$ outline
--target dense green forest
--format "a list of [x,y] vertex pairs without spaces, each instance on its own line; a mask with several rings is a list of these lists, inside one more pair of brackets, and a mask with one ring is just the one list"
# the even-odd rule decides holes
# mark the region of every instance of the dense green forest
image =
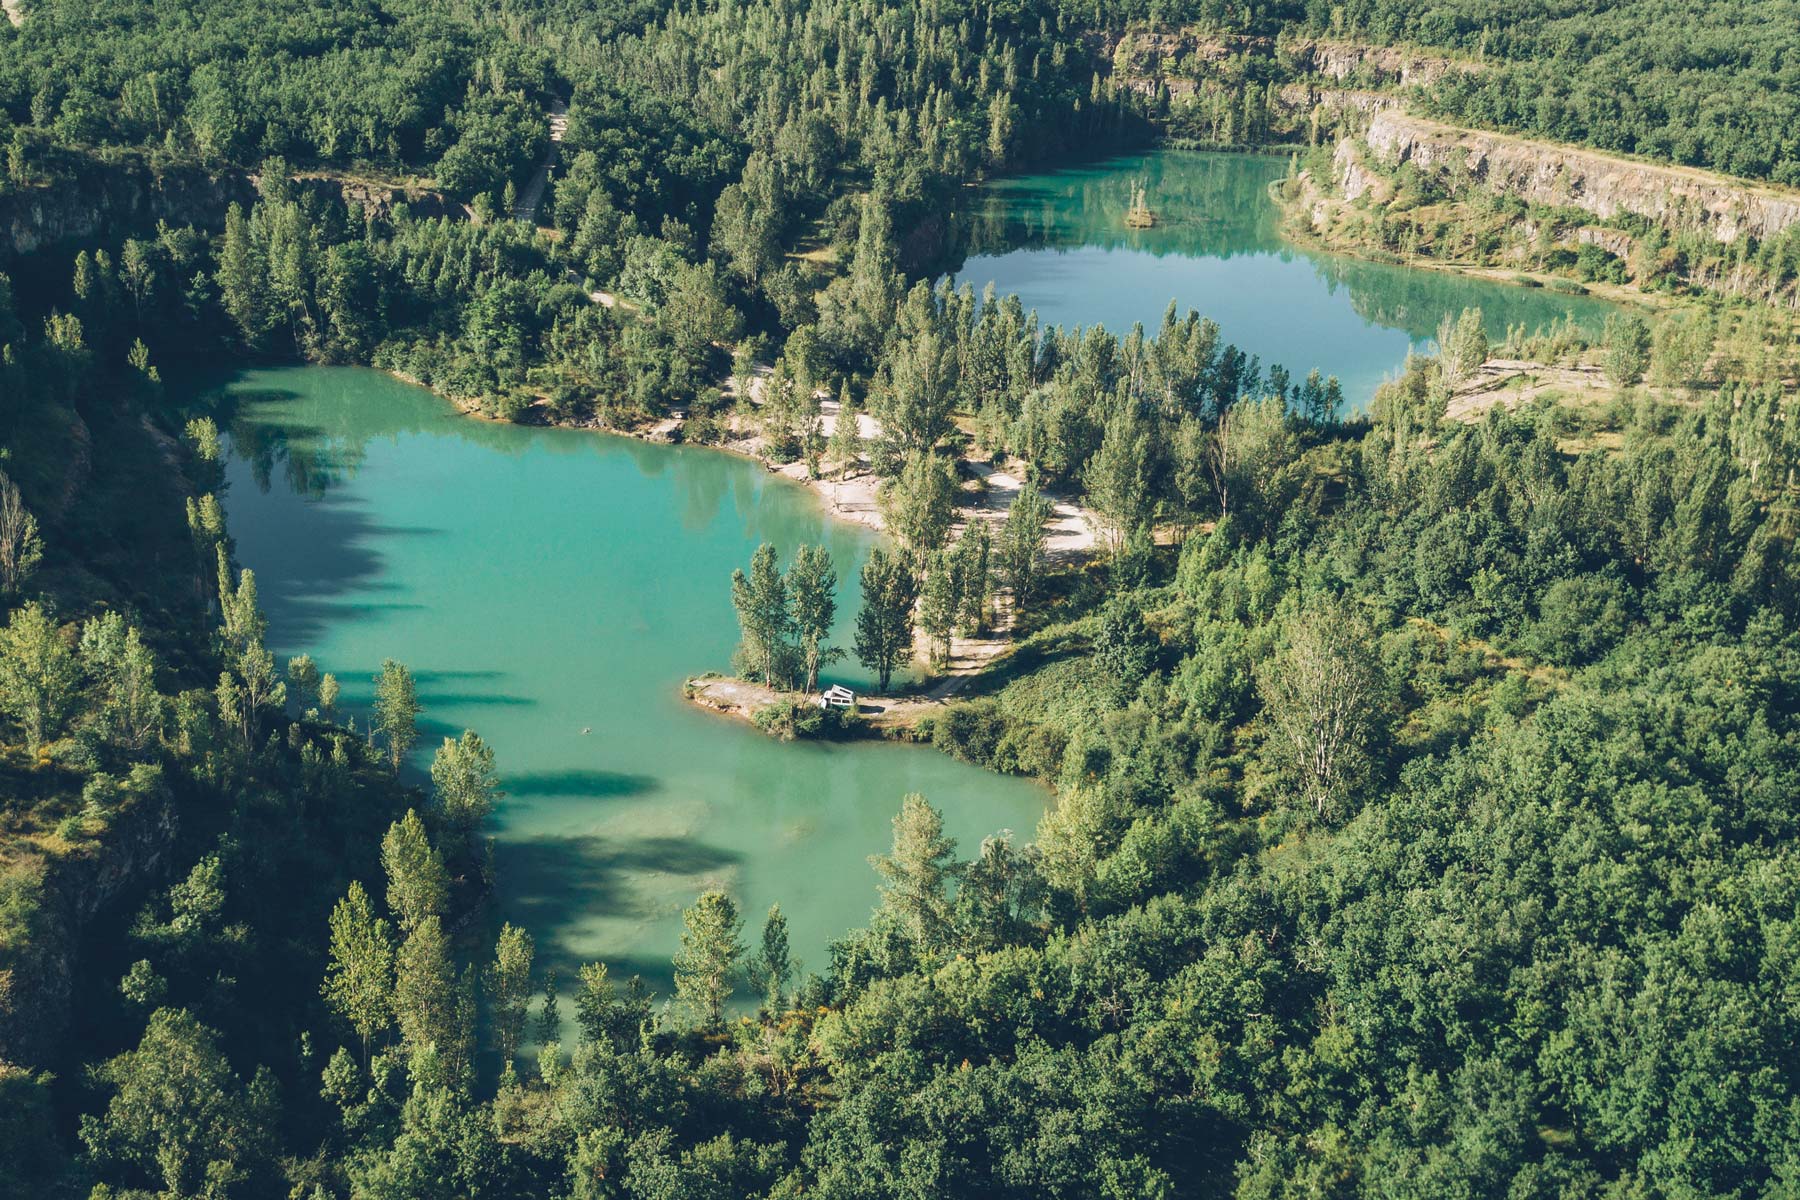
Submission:
[[[987,175],[1168,132],[1162,97],[1114,76],[1108,38],[1129,24],[1417,42],[1480,60],[1428,98],[1449,115],[1780,180],[1796,178],[1784,5],[1753,7],[1770,36],[1743,43],[1713,29],[1724,13],[1636,4],[1578,11],[925,3],[463,4],[22,0],[20,26],[0,22],[0,254],[0,715],[0,1196],[603,1197],[1745,1196],[1786,1194],[1800,1177],[1792,792],[1800,737],[1795,403],[1763,318],[1617,320],[1600,348],[1616,397],[1576,411],[1548,400],[1466,424],[1445,419],[1451,386],[1491,349],[1469,313],[1352,420],[1333,380],[1250,359],[1202,314],[1171,310],[1156,330],[1046,329],[1015,300],[931,287],[961,187]],[[336,679],[270,653],[253,575],[235,568],[221,510],[221,411],[171,399],[163,373],[208,362],[300,359],[380,365],[498,417],[634,426],[681,411],[696,442],[751,424],[770,458],[877,474],[893,545],[866,565],[853,653],[878,673],[1005,614],[1014,652],[920,731],[947,754],[1052,783],[1058,799],[1033,838],[954,845],[927,797],[896,798],[893,848],[871,864],[878,907],[815,974],[794,973],[783,921],[708,892],[687,909],[671,997],[596,962],[558,980],[520,928],[476,947],[492,874],[480,832],[505,768],[475,732],[418,748],[418,694],[406,666],[385,664],[372,713],[341,712]],[[734,584],[751,675],[810,683],[828,654],[830,562],[767,552]],[[1016,461],[1030,481],[992,536],[952,536],[964,462]],[[1045,560],[1048,495],[1080,500],[1102,525],[1103,554],[1083,565]],[[537,223],[506,219],[548,146],[547,110],[563,101],[569,124]],[[821,395],[876,416],[880,437],[822,437]],[[68,237],[13,253],[49,210],[88,206]],[[1267,114],[1271,83],[1236,78],[1233,112]],[[215,180],[211,204],[176,210],[176,180]],[[760,405],[726,383],[768,363]]]

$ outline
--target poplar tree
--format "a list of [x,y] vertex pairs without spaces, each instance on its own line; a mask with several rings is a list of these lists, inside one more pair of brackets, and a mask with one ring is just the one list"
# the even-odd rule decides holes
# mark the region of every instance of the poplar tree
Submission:
[[826,646],[823,640],[829,636],[835,620],[838,578],[829,553],[823,546],[801,545],[785,580],[790,606],[790,623],[797,636],[806,676],[805,690],[816,691],[821,666],[842,656],[841,649]]
[[375,916],[362,883],[353,881],[346,895],[337,902],[329,919],[329,961],[321,992],[334,1013],[347,1023],[360,1037],[365,1068],[369,1062],[372,1039],[387,1030],[393,1021],[394,979],[394,953],[387,922]]
[[1134,402],[1128,399],[1121,403],[1108,421],[1099,450],[1091,458],[1082,476],[1092,507],[1104,524],[1109,549],[1117,553],[1129,533],[1149,523],[1153,506],[1151,427]]
[[999,540],[998,555],[999,572],[1012,594],[1014,607],[1022,610],[1034,597],[1043,562],[1044,546],[1043,526],[1052,513],[1052,506],[1033,484],[1025,483],[1010,506]]
[[640,976],[634,975],[627,983],[622,997],[610,977],[607,965],[601,961],[582,966],[579,971],[580,989],[576,997],[576,1017],[583,1042],[590,1044],[606,1043],[621,1052],[629,1049],[639,1041],[641,1031],[651,1012],[651,999]]
[[75,656],[42,606],[33,601],[15,612],[0,636],[0,708],[19,723],[25,735],[27,751],[34,759],[45,741],[57,734],[74,703],[80,675]]
[[860,663],[877,674],[879,691],[887,691],[894,669],[910,655],[913,643],[912,612],[916,588],[912,572],[902,557],[874,547],[861,570],[862,605],[856,617],[854,648]]
[[448,876],[439,853],[431,844],[416,810],[409,810],[406,815],[391,825],[382,842],[382,861],[388,879],[387,902],[403,932],[409,932],[429,917],[438,916],[445,912],[448,898]]
[[840,480],[846,478],[859,465],[862,448],[857,408],[847,380],[840,390],[839,407],[826,453],[827,459],[837,464],[837,473]]
[[683,913],[684,926],[680,950],[673,961],[676,995],[694,1015],[704,1030],[718,1027],[724,1007],[733,990],[733,980],[746,948],[741,941],[742,922],[736,904],[721,891],[709,891]]
[[383,662],[380,673],[375,679],[375,726],[386,736],[391,767],[397,773],[406,754],[417,741],[416,721],[421,710],[413,678],[405,666],[389,658]]
[[494,752],[475,731],[465,730],[459,739],[445,738],[434,757],[430,772],[439,813],[448,827],[454,830],[467,847],[471,847],[482,823],[490,813],[494,803],[501,795],[494,766]]
[[949,661],[952,636],[960,606],[955,577],[949,557],[943,550],[932,553],[927,563],[918,609],[919,624],[926,636],[929,655],[933,665],[941,667]]
[[878,497],[880,511],[889,528],[918,559],[943,546],[954,516],[957,487],[952,466],[946,457],[937,454],[915,453],[908,457],[899,475],[883,484]]
[[786,580],[779,566],[778,553],[772,544],[762,543],[753,554],[750,573],[746,575],[741,569],[734,571],[732,579],[732,598],[743,634],[744,652],[765,683],[772,687],[777,686],[777,673],[792,626],[792,616],[789,609]]
[[991,551],[991,537],[987,524],[980,521],[971,521],[956,545],[953,562],[954,587],[958,597],[957,624],[966,635],[977,636],[986,631],[991,588],[989,566]]
[[509,923],[504,924],[497,941],[495,959],[484,974],[495,1042],[504,1069],[512,1069],[522,1039],[530,1000],[530,973],[535,945],[529,933]]
[[161,729],[167,708],[166,700],[156,689],[155,680],[158,664],[136,628],[128,625],[115,611],[95,618],[84,624],[79,650],[83,664],[103,690],[101,723],[111,743],[132,752],[148,749]]
[[286,669],[290,695],[303,714],[317,704],[320,676],[317,666],[309,655],[302,654],[289,658]]
[[900,812],[892,819],[893,839],[890,854],[870,856],[869,861],[880,877],[881,910],[918,949],[928,952],[943,946],[949,926],[950,904],[946,888],[960,873],[955,858],[956,841],[944,834],[941,814],[916,792],[904,796]]
[[37,520],[25,507],[18,487],[4,472],[0,472],[0,586],[6,595],[14,595],[41,561],[43,548]]
[[760,952],[746,965],[751,984],[761,995],[766,1009],[772,1012],[779,1010],[794,969],[790,949],[787,921],[778,904],[773,904],[769,910],[762,931]]
[[394,1005],[400,1033],[410,1055],[415,1057],[433,1047],[442,1061],[453,1067],[460,1062],[458,1026],[461,1004],[450,958],[449,944],[438,916],[429,915],[410,931],[399,951],[396,962]]

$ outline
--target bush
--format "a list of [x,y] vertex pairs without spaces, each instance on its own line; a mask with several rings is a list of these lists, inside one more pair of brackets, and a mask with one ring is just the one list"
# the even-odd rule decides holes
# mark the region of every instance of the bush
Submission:
[[1008,733],[1006,720],[994,700],[984,698],[953,705],[932,724],[931,741],[936,748],[961,760],[983,767],[993,767],[1003,737]]
[[752,722],[759,730],[782,741],[791,741],[797,738],[807,738],[841,736],[851,729],[856,717],[842,709],[822,708],[808,701],[790,701],[782,700],[763,706],[752,713]]
[[1563,665],[1578,666],[1598,659],[1624,635],[1632,619],[1631,595],[1623,582],[1598,575],[1560,579],[1546,590],[1539,603],[1539,616],[1526,635],[1527,646],[1537,657]]

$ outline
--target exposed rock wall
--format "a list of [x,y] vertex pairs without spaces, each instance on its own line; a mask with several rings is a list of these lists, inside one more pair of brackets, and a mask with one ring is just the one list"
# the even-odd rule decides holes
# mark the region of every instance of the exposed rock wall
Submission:
[[[232,202],[249,206],[257,198],[257,176],[238,170],[207,171],[197,167],[154,167],[141,159],[132,157],[114,161],[74,159],[60,167],[55,184],[31,186],[0,196],[0,262],[53,247],[148,233],[160,222],[219,229]],[[321,174],[298,177],[298,186],[328,194],[387,216],[397,204],[406,203],[416,216],[433,217],[460,213],[460,206],[434,190],[343,179]]]
[[0,996],[0,1060],[35,1069],[54,1067],[70,1013],[78,950],[84,928],[98,914],[164,873],[176,833],[175,813],[166,792],[160,788],[120,811],[103,841],[83,851],[48,863],[42,883],[42,901],[35,927],[18,959],[7,964],[6,986]]
[[1343,97],[1356,97],[1348,106],[1369,111],[1398,101],[1371,88],[1430,86],[1452,73],[1478,71],[1480,64],[1416,51],[1324,40],[1280,42],[1273,38],[1175,31],[1135,31],[1122,35],[1101,49],[1113,61],[1114,77],[1124,87],[1149,95],[1162,84],[1176,99],[1194,92],[1194,68],[1238,57],[1281,59],[1292,77],[1310,81],[1287,84],[1283,91],[1309,94],[1306,106]]
[[93,240],[104,232],[148,230],[161,219],[179,225],[216,225],[233,200],[247,203],[254,199],[254,190],[244,174],[231,172],[215,174],[195,169],[154,169],[139,160],[131,159],[115,163],[82,162],[53,185],[27,187],[0,197],[0,259],[29,254],[60,244]]
[[1290,51],[1295,61],[1315,75],[1340,82],[1360,78],[1372,84],[1396,84],[1402,87],[1430,86],[1455,73],[1472,73],[1482,69],[1478,63],[1412,50],[1321,40],[1295,43]]
[[[1390,168],[1408,162],[1439,176],[1462,168],[1471,180],[1539,204],[1580,208],[1602,219],[1628,212],[1674,229],[1702,228],[1723,243],[1747,233],[1764,240],[1800,221],[1800,193],[1750,185],[1692,169],[1644,163],[1596,151],[1454,127],[1387,108],[1373,115],[1364,139],[1379,161]],[[1362,186],[1354,178],[1340,178],[1353,199]]]

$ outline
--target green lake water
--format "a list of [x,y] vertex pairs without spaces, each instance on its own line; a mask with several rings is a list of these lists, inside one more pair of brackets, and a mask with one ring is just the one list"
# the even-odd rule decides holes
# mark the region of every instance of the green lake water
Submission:
[[886,849],[902,794],[919,790],[940,808],[966,855],[996,829],[1031,837],[1047,794],[1029,782],[992,775],[919,746],[779,744],[745,726],[685,704],[680,687],[687,674],[728,667],[737,636],[728,577],[765,540],[789,555],[802,542],[828,545],[843,581],[839,644],[847,644],[855,574],[873,538],[863,529],[828,519],[813,494],[737,456],[575,431],[524,428],[469,420],[427,392],[365,369],[307,367],[246,372],[225,385],[241,400],[231,426],[226,508],[240,563],[255,570],[277,655],[307,652],[342,681],[349,709],[365,712],[379,662],[393,656],[413,669],[425,708],[418,769],[443,736],[474,727],[494,746],[507,795],[497,813],[498,916],[527,926],[566,981],[575,962],[598,958],[651,979],[664,996],[683,906],[708,887],[723,887],[741,903],[752,941],[769,904],[780,901],[804,965],[823,970],[829,941],[864,923],[877,896],[866,856]]
[[[309,653],[343,682],[347,708],[365,712],[374,672],[390,656],[413,668],[426,710],[417,772],[441,738],[474,727],[494,746],[507,795],[496,814],[498,914],[532,930],[543,958],[564,972],[591,958],[649,977],[665,995],[683,907],[705,888],[723,887],[740,902],[752,935],[770,903],[781,902],[804,965],[825,968],[827,943],[865,921],[876,896],[867,856],[885,849],[901,795],[919,790],[941,809],[966,855],[997,829],[1031,837],[1047,795],[1028,782],[991,775],[920,747],[778,743],[681,700],[686,675],[728,666],[737,635],[727,580],[761,542],[826,544],[845,584],[838,642],[847,645],[856,572],[873,536],[827,517],[813,494],[733,455],[586,433],[480,423],[425,392],[366,369],[303,367],[246,372],[221,385],[236,395],[225,507],[241,564],[256,570],[277,654]],[[1296,251],[1280,242],[1265,185],[1285,169],[1280,159],[1167,151],[994,184],[962,229],[970,253],[957,278],[1017,292],[1051,324],[1155,325],[1170,298],[1218,319],[1226,336],[1267,363],[1337,373],[1353,406],[1433,332],[1441,314],[1480,304],[1497,335],[1510,323],[1542,325],[1567,313],[1596,324],[1605,310],[1598,302]],[[1162,224],[1136,233],[1121,224],[1131,182],[1144,179]]]
[[[953,278],[980,291],[991,282],[999,295],[1016,292],[1046,327],[1103,324],[1122,335],[1136,321],[1153,333],[1170,301],[1218,321],[1224,338],[1268,365],[1284,365],[1297,380],[1314,368],[1339,377],[1349,408],[1364,406],[1384,377],[1396,373],[1411,347],[1424,348],[1444,314],[1480,306],[1492,338],[1502,337],[1510,324],[1536,329],[1569,315],[1597,332],[1611,306],[1601,301],[1440,272],[1417,270],[1298,249],[1278,234],[1279,213],[1267,189],[1288,170],[1284,157],[1163,150],[994,182],[958,224],[965,259]],[[1134,231],[1123,224],[1132,185],[1142,182],[1159,224]]]

